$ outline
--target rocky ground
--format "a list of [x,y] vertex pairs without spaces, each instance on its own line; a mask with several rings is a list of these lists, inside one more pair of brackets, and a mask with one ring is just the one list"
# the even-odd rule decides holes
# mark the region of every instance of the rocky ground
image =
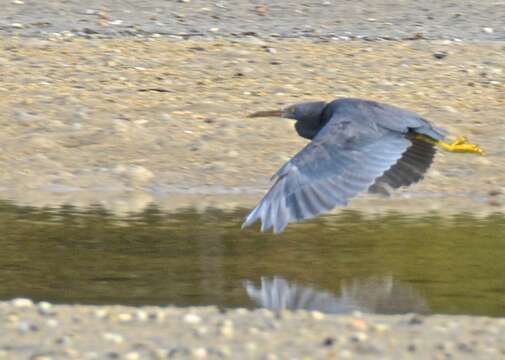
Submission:
[[26,299],[16,299],[11,302],[0,303],[0,358],[59,359],[261,359],[269,360],[282,359],[449,359],[499,359],[505,357],[505,321],[486,318],[456,316],[452,317],[411,315],[387,316],[354,314],[345,316],[326,315],[316,311],[281,312],[274,313],[268,310],[256,310],[236,309],[222,312],[213,307],[179,309],[172,307],[161,308],[157,307],[134,308],[121,306],[105,307],[54,305],[47,303],[34,304]]
[[[360,1],[246,2],[181,0],[177,1],[5,1],[0,16],[0,156],[0,197],[22,205],[43,206],[99,204],[120,214],[140,211],[153,202],[167,210],[188,206],[251,207],[268,187],[269,176],[306,143],[295,135],[290,122],[274,119],[246,119],[246,114],[299,101],[347,96],[375,99],[415,110],[455,136],[463,133],[486,150],[486,157],[441,153],[423,182],[388,199],[364,195],[350,206],[365,211],[381,211],[384,207],[406,211],[472,211],[485,213],[505,210],[505,190],[503,109],[505,102],[505,5],[499,1],[413,2]],[[231,358],[235,359],[342,358],[504,358],[505,323],[500,319],[435,316],[333,316],[305,312],[275,315],[267,311],[234,310],[222,313],[213,308],[194,309],[55,306],[19,300],[0,304],[0,358],[126,358]]]

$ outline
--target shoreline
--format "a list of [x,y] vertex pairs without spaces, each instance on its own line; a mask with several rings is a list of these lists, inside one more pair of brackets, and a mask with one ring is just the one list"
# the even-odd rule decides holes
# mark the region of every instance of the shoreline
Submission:
[[223,359],[279,359],[296,358],[313,359],[388,358],[435,359],[455,356],[459,359],[497,359],[505,356],[505,319],[480,317],[434,315],[426,316],[413,314],[399,315],[372,315],[356,312],[350,315],[329,315],[314,311],[281,311],[234,309],[221,311],[215,307],[152,307],[54,305],[44,302],[35,304],[27,299],[15,299],[9,302],[0,302],[0,328],[2,335],[0,342],[0,358],[67,359],[94,359],[113,358],[136,359]]

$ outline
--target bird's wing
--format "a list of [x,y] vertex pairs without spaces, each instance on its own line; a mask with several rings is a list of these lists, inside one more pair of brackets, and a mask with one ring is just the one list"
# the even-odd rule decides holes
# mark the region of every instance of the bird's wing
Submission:
[[388,195],[391,189],[396,189],[402,186],[408,186],[421,180],[426,172],[429,168],[432,162],[436,152],[434,145],[418,139],[412,138],[412,144],[397,162],[381,176],[375,180],[374,184],[367,190],[372,193],[380,193]]
[[307,146],[298,153],[276,173],[277,178],[273,186],[256,207],[245,219],[243,227],[248,226],[261,218],[261,231],[273,228],[274,233],[281,232],[289,222],[310,218],[332,209],[337,205],[345,205],[350,198],[367,189],[387,170],[400,159],[402,155],[411,144],[410,140],[402,133],[380,128],[371,128],[343,117],[332,119]]
[[417,114],[411,111],[394,106],[369,100],[357,99],[338,99],[329,104],[333,112],[333,116],[346,117],[352,118],[356,121],[366,124],[377,126],[397,132],[407,133],[411,131],[422,134],[437,140],[442,140],[447,133],[444,129],[433,127],[428,121]]

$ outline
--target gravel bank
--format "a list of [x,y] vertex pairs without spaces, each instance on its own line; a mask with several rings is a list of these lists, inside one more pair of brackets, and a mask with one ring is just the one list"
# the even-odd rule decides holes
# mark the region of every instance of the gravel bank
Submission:
[[505,355],[505,319],[457,316],[452,317],[438,316],[425,317],[417,315],[386,316],[353,314],[344,316],[326,315],[319,312],[286,312],[274,313],[267,310],[252,311],[240,309],[223,312],[213,307],[192,308],[156,307],[137,308],[118,306],[108,307],[53,305],[46,303],[34,304],[24,298],[0,303],[0,358],[51,359],[263,359],[347,359],[351,358],[418,359],[502,359]]
[[100,0],[79,1],[75,0],[64,1],[52,0],[14,0],[4,2],[0,16],[0,33],[44,37],[54,33],[68,35],[109,37],[114,36],[142,36],[156,34],[190,37],[239,37],[253,34],[260,37],[331,38],[343,39],[364,38],[368,40],[382,38],[397,40],[407,40],[423,38],[435,39],[492,40],[505,41],[505,28],[503,22],[505,7],[503,2],[490,0],[476,2],[469,0],[446,2],[435,2],[370,0],[352,1],[320,0],[279,2],[273,1],[221,1],[189,0],[176,1],[154,0],[128,1]]

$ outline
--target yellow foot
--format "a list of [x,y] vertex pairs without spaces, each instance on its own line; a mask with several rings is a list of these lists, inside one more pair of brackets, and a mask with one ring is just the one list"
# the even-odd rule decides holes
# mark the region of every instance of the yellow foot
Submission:
[[469,143],[466,137],[462,136],[457,138],[450,144],[440,141],[431,138],[421,134],[417,134],[415,138],[432,144],[440,147],[448,151],[453,152],[460,152],[475,153],[480,155],[484,155],[484,151],[481,148],[474,144]]
[[466,137],[460,135],[453,143],[449,144],[444,143],[440,141],[437,142],[437,146],[438,145],[451,152],[460,152],[475,153],[480,155],[484,155],[484,151],[481,148],[474,144],[469,143]]

